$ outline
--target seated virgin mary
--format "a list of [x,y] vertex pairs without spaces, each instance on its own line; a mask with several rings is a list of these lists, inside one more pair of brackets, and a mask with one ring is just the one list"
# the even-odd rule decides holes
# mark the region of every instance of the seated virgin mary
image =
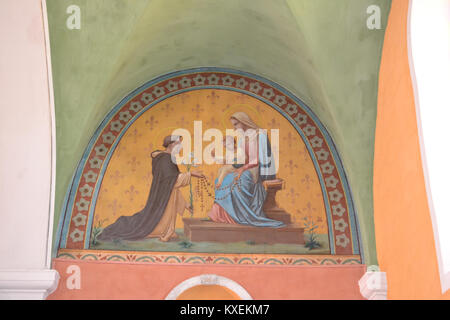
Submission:
[[245,163],[235,171],[230,173],[225,176],[222,183],[215,190],[215,198],[214,203],[211,209],[208,213],[209,218],[215,222],[261,227],[285,227],[283,222],[267,218],[263,210],[263,205],[266,198],[266,192],[262,181],[269,180],[274,180],[276,176],[275,164],[271,149],[270,143],[266,133],[258,127],[248,115],[244,112],[236,112],[231,116],[230,120],[235,129],[244,131],[246,139],[238,139],[238,150],[244,150],[245,154]]

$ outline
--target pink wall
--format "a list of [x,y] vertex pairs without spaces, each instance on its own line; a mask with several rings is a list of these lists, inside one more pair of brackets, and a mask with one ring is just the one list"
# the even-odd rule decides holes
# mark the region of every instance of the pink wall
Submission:
[[[315,266],[252,266],[242,265],[238,266],[228,265],[173,265],[151,264],[132,264],[117,262],[77,261],[61,259],[53,259],[53,268],[59,271],[61,278],[58,288],[48,299],[164,299],[173,288],[186,279],[203,274],[216,274],[230,279],[238,283],[247,290],[254,299],[278,299],[282,300],[297,299],[363,299],[359,290],[358,281],[365,272],[365,265]],[[66,286],[67,278],[71,275],[67,274],[67,268],[71,265],[79,265],[81,272],[81,288],[69,290]]]

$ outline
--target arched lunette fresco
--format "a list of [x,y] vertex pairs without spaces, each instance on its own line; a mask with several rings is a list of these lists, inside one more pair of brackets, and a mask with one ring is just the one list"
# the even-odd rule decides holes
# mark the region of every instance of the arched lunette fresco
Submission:
[[[325,206],[328,225],[328,233],[330,240],[330,253],[334,255],[360,255],[360,250],[357,219],[353,204],[351,192],[339,155],[327,130],[311,110],[299,99],[275,83],[256,75],[229,69],[206,67],[180,71],[161,76],[145,84],[128,95],[108,113],[94,134],[87,147],[75,173],[65,199],[58,232],[58,240],[55,249],[89,249],[90,238],[93,225],[93,216],[99,190],[104,174],[114,150],[129,127],[143,114],[158,103],[170,97],[193,90],[210,89],[230,90],[252,96],[270,106],[290,122],[306,145],[318,176]],[[121,117],[122,112],[128,112],[132,117]],[[90,190],[81,190],[86,183]]]

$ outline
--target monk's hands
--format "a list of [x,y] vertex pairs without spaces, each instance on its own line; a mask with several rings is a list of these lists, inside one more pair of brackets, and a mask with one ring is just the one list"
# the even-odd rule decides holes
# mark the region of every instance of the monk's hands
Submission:
[[205,178],[205,176],[202,171],[191,171],[191,176],[198,178]]

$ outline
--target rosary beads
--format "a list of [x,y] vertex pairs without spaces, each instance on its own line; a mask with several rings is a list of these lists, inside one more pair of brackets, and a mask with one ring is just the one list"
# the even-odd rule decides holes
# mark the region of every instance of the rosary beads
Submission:
[[[208,197],[217,200],[223,200],[227,198],[232,192],[235,187],[237,187],[239,192],[242,193],[241,187],[241,183],[240,179],[233,181],[231,187],[228,185],[224,187],[216,189],[208,180],[206,177],[200,178],[202,179],[197,179],[197,183],[195,189],[197,198],[200,199],[200,208],[202,212],[205,208],[205,204],[204,191]],[[219,198],[214,196],[214,190],[219,191],[230,190],[227,194]]]
[[202,213],[205,209],[205,205],[204,192],[206,193],[208,197],[214,199],[213,190],[212,192],[213,187],[206,177],[199,179],[197,179],[196,189],[195,187],[196,194],[198,198],[200,201],[200,207]]

